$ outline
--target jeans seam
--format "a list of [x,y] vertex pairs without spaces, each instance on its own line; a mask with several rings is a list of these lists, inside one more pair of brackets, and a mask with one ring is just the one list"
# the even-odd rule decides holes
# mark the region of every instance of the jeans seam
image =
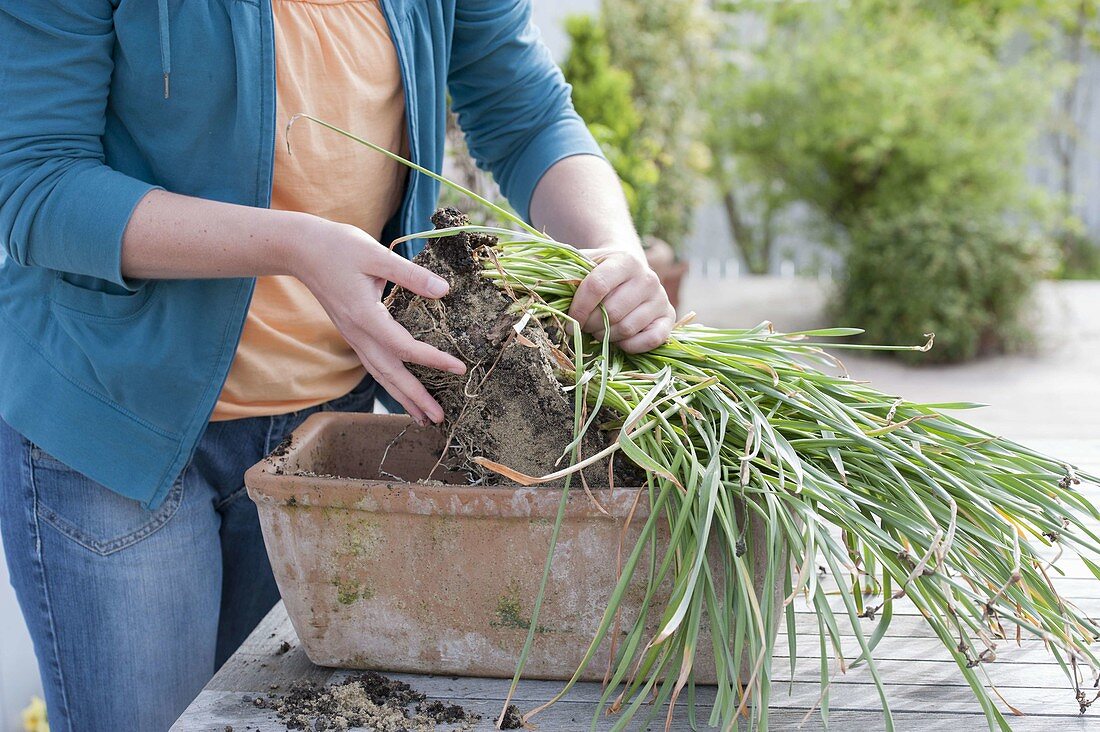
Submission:
[[247,494],[247,487],[241,487],[228,496],[220,500],[214,504],[214,509],[220,511],[227,505],[238,499],[243,495]]
[[23,465],[25,473],[24,478],[31,493],[30,516],[35,545],[33,562],[39,579],[44,607],[51,651],[50,666],[57,679],[63,708],[62,712],[68,732],[73,732],[65,675],[60,662],[61,656],[47,580],[45,563],[42,554],[42,536],[37,508],[38,504],[37,486],[33,476],[33,467],[31,463],[30,450],[25,450]]
[[30,480],[34,490],[34,509],[36,520],[40,518],[61,534],[89,551],[101,556],[105,557],[131,547],[147,538],[167,524],[178,510],[182,502],[183,483],[191,465],[186,467],[169,493],[170,501],[173,493],[180,494],[167,514],[126,535],[104,542],[97,541],[78,527],[65,519],[48,506],[39,502],[37,494],[37,483],[34,473],[33,464],[29,464]]
[[272,449],[271,441],[274,430],[275,421],[276,417],[268,417],[268,429],[265,438],[263,454],[266,455],[270,453]]

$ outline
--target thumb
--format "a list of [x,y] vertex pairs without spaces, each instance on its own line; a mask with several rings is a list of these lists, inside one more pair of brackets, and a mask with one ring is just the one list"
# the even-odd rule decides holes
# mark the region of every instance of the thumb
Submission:
[[449,285],[445,279],[378,244],[375,253],[374,262],[372,262],[373,276],[381,277],[424,297],[435,299],[441,298],[449,292]]

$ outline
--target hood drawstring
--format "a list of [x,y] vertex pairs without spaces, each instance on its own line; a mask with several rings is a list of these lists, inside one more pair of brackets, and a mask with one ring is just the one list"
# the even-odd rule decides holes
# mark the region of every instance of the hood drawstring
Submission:
[[164,98],[169,99],[169,78],[171,71],[171,56],[169,22],[168,0],[158,0],[159,39],[161,63],[164,85]]

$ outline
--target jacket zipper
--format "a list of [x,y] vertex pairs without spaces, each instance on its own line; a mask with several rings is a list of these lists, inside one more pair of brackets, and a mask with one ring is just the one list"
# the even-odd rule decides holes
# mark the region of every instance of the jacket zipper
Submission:
[[[409,149],[409,160],[420,165],[419,142],[416,125],[414,123],[417,113],[416,97],[412,92],[409,81],[410,77],[410,70],[407,50],[402,42],[399,24],[394,13],[393,0],[379,0],[389,29],[391,40],[394,45],[401,73],[405,104],[406,132]],[[412,201],[418,177],[415,171],[409,171],[400,216],[402,235],[415,231],[412,220]]]

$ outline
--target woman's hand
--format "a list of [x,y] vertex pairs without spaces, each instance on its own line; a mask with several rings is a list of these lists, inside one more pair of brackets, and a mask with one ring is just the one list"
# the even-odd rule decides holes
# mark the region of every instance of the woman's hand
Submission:
[[459,359],[417,340],[392,318],[381,300],[385,283],[390,281],[424,297],[437,299],[448,293],[448,283],[439,276],[387,249],[366,233],[356,227],[319,220],[316,237],[308,248],[297,248],[288,263],[290,271],[306,285],[326,310],[336,327],[355,351],[368,371],[406,410],[418,423],[441,422],[444,416],[442,408],[406,367],[407,362],[457,374],[464,374],[467,368]]
[[649,267],[640,250],[617,248],[585,250],[585,254],[598,264],[579,286],[573,300],[569,315],[582,325],[583,330],[599,338],[604,335],[604,320],[600,305],[606,310],[610,326],[611,340],[625,351],[632,353],[648,351],[666,342],[675,322],[675,312],[655,272]]
[[534,191],[530,204],[530,216],[534,225],[558,240],[583,248],[584,253],[598,263],[577,289],[569,314],[589,333],[602,337],[604,328],[601,304],[608,313],[611,340],[625,351],[635,353],[653,349],[667,341],[677,317],[656,275],[648,265],[637,233],[634,228],[620,182],[610,164],[602,158],[591,155],[574,155],[559,160],[544,173]]

